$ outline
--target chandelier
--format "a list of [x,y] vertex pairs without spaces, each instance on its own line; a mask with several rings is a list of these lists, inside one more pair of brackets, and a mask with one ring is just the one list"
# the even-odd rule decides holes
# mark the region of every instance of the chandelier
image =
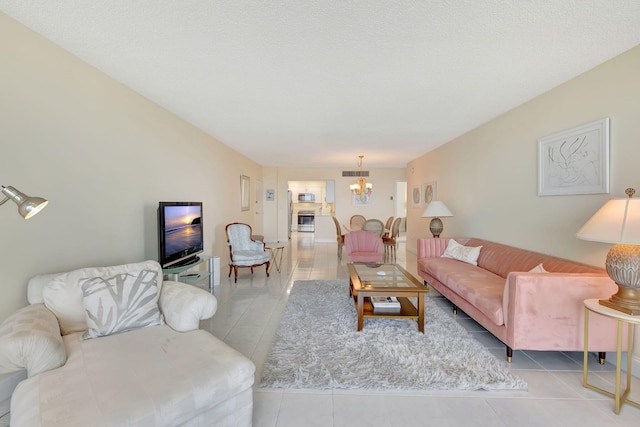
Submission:
[[350,185],[350,189],[354,195],[362,195],[372,191],[372,183],[367,183],[362,170],[362,163],[363,155],[359,155],[358,165],[359,169],[357,182]]

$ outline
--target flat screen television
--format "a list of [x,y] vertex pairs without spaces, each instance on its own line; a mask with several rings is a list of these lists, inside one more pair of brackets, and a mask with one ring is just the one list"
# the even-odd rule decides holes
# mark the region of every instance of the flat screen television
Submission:
[[159,202],[158,217],[159,262],[163,268],[174,267],[195,263],[200,259],[196,256],[203,251],[202,202]]

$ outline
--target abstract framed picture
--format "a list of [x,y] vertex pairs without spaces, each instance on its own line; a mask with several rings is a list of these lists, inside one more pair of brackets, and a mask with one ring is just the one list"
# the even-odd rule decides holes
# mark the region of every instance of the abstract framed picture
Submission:
[[410,198],[411,202],[411,206],[414,208],[420,208],[421,206],[421,187],[418,185],[416,185],[411,187]]
[[609,193],[609,117],[545,137],[538,140],[538,196],[559,195],[594,194]]
[[423,206],[425,207],[433,200],[437,200],[437,195],[436,193],[437,185],[435,181],[432,182],[424,183],[421,188]]

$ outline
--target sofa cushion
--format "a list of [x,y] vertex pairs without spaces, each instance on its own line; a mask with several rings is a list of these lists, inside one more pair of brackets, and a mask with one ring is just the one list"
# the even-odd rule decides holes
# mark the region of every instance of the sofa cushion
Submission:
[[427,271],[432,276],[479,310],[497,325],[502,325],[504,321],[503,310],[503,292],[505,284],[505,279],[479,267],[453,259],[445,258],[423,258],[418,261],[422,270]]
[[474,247],[470,246],[465,246],[452,239],[450,239],[442,257],[455,259],[464,262],[474,265],[477,265],[477,260],[479,256],[482,246],[478,246]]
[[465,244],[469,246],[482,246],[482,250],[478,258],[478,266],[488,270],[504,278],[511,272],[527,272],[542,262],[547,272],[580,273],[605,273],[604,269],[573,261],[509,246],[502,244],[488,241],[481,239],[474,238],[468,240]]
[[255,367],[251,361],[206,331],[200,330],[183,333],[173,331],[166,324],[90,340],[82,340],[81,333],[68,334],[64,339],[69,357],[66,365],[21,382],[14,392],[11,403],[11,426],[81,427],[90,426],[178,426],[237,395],[253,385]]
[[156,270],[143,269],[136,272],[119,273],[115,275],[106,277],[101,276],[88,278],[80,280],[80,287],[82,291],[88,329],[83,335],[84,340],[145,327],[162,324],[163,319],[158,306],[159,291],[158,291],[160,278]]
[[59,367],[65,363],[67,356],[55,315],[42,304],[34,304],[20,309],[5,320],[0,326],[0,374],[18,371],[26,368],[30,377],[45,371]]
[[87,330],[86,316],[83,301],[83,295],[80,286],[83,279],[94,277],[112,277],[118,274],[127,273],[137,274],[140,270],[155,270],[158,274],[159,291],[161,290],[162,278],[162,269],[156,261],[146,261],[142,262],[126,264],[117,266],[84,268],[60,274],[54,277],[43,289],[43,300],[45,304],[57,317],[62,335]]

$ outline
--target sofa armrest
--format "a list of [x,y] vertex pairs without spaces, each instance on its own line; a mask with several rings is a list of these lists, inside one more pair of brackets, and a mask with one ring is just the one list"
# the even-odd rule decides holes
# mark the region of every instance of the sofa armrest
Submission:
[[164,281],[162,287],[159,299],[159,305],[167,324],[176,331],[183,332],[199,329],[200,320],[204,320],[213,316],[217,309],[217,299],[210,293],[194,286],[179,282],[171,281]]
[[584,300],[591,298],[608,298],[617,291],[617,285],[606,275],[587,273],[547,273],[513,272],[507,276],[503,298],[504,321],[508,331],[507,344],[519,347],[523,340],[530,342],[563,342],[565,347],[580,349],[583,341],[584,319]]
[[419,238],[417,242],[417,258],[420,259],[422,258],[439,257],[445,252],[447,246],[450,239],[446,238]]
[[60,332],[58,321],[54,314],[42,304],[34,304],[22,308],[13,314],[0,325],[0,373],[7,373],[26,369],[29,377],[62,366],[66,362],[67,354]]

